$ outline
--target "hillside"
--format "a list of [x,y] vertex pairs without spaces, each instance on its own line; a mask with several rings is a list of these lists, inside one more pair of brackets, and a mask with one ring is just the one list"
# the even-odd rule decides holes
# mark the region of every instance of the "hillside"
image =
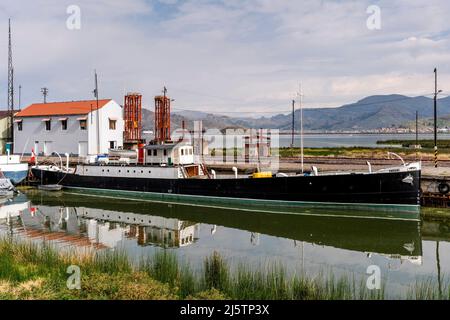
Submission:
[[[367,97],[355,103],[335,108],[324,108],[304,109],[304,130],[316,130],[320,131],[333,130],[361,130],[403,126],[415,120],[416,109],[418,111],[420,118],[429,118],[433,116],[433,99],[426,97],[409,97],[401,95],[379,95]],[[188,128],[193,128],[193,120],[202,120],[204,128],[216,128],[220,129],[232,126],[239,126],[251,128],[268,128],[286,130],[291,129],[292,114],[280,114],[272,117],[248,118],[231,117],[195,111],[181,111],[172,114],[172,125],[174,129],[180,127],[184,119]],[[440,117],[450,115],[450,97],[438,100],[438,113]],[[153,129],[154,113],[144,108],[144,129]],[[300,118],[300,110],[296,110],[295,117],[297,126]]]

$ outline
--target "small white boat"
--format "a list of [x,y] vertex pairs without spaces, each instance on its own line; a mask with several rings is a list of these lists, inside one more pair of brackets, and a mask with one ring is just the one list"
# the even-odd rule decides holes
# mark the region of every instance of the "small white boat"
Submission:
[[9,179],[15,185],[20,183],[27,177],[28,173],[28,164],[20,162],[20,155],[0,155],[0,171],[2,171],[5,177]]
[[0,190],[0,198],[6,198],[13,197],[14,195],[14,191],[12,190]]
[[38,185],[38,189],[40,190],[47,191],[59,191],[61,190],[63,186],[58,184],[50,184],[48,185]]
[[0,178],[0,198],[10,197],[13,196],[16,191],[16,190],[10,179],[3,177],[4,178]]

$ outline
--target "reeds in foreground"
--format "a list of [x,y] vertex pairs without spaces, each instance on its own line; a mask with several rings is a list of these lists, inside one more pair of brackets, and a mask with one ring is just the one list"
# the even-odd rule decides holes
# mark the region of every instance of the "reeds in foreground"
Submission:
[[[226,259],[216,252],[205,258],[202,268],[194,271],[188,262],[182,262],[172,250],[161,250],[151,256],[142,258],[138,264],[133,264],[123,250],[112,250],[99,252],[91,251],[59,251],[47,242],[39,243],[7,239],[0,239],[0,299],[226,299],[249,300],[262,299],[305,300],[386,299],[385,288],[378,290],[368,290],[363,281],[357,282],[354,277],[335,277],[331,270],[326,276],[322,273],[315,277],[304,275],[288,276],[285,267],[278,263],[270,263],[254,268],[242,263],[235,268],[231,268]],[[447,282],[439,283],[429,280],[418,280],[403,297],[388,297],[392,298],[425,299],[450,299],[450,287]],[[68,276],[67,267],[71,265],[78,265],[81,270],[81,290],[69,290],[66,285]]]

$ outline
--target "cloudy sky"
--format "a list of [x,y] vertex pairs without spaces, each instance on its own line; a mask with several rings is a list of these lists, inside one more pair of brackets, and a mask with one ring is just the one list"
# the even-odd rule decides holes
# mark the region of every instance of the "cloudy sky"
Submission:
[[[143,93],[145,106],[152,108],[152,97],[160,92],[165,84],[174,100],[176,108],[227,113],[231,115],[240,115],[287,112],[300,82],[303,86],[305,107],[332,107],[355,101],[369,95],[397,93],[409,95],[431,94],[433,90],[433,68],[438,67],[441,87],[445,93],[450,92],[450,2],[446,0],[351,1],[287,0],[67,0],[2,0],[0,4],[0,28],[3,32],[0,38],[0,58],[1,90],[6,106],[7,66],[7,39],[8,17],[12,18],[15,86],[22,85],[22,106],[43,100],[39,89],[44,86],[49,88],[49,101],[90,99],[92,95],[94,69],[98,70],[100,96],[122,102],[124,93],[134,91]],[[367,21],[372,16],[367,10],[372,4],[380,7],[381,29],[368,28]],[[70,30],[66,21],[74,17],[66,10],[73,4],[80,9],[80,29]]]

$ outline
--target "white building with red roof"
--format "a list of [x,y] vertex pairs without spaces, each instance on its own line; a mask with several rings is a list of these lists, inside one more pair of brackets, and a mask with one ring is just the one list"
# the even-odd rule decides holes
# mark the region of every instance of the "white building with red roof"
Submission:
[[98,100],[98,111],[97,109],[97,100],[43,103],[32,104],[16,114],[14,119],[14,153],[30,154],[33,148],[37,155],[49,156],[56,152],[62,155],[66,153],[76,156],[84,156],[108,153],[108,149],[122,147],[124,126],[122,107],[112,99]]

